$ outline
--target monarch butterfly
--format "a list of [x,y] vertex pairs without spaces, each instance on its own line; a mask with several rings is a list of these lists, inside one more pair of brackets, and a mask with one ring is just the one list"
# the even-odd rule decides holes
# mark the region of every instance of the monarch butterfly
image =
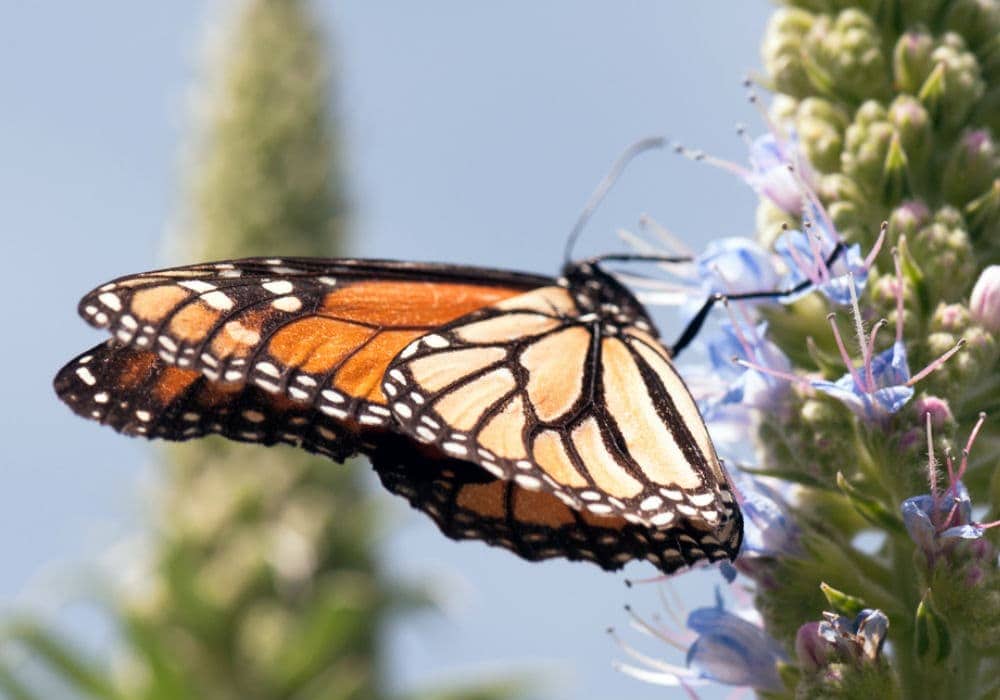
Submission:
[[593,561],[612,570],[632,559],[645,557],[666,573],[699,560],[736,557],[743,525],[731,486],[695,404],[638,300],[593,260],[570,264],[559,278],[468,267],[383,261],[296,259],[244,259],[188,266],[119,278],[84,296],[79,312],[92,325],[110,330],[114,338],[73,359],[55,378],[55,391],[76,413],[131,435],[182,441],[215,432],[231,439],[267,444],[290,443],[341,461],[357,452],[368,455],[385,486],[431,516],[449,538],[486,540],[532,560],[559,556]]
[[[355,454],[367,455],[385,487],[429,515],[449,538],[484,540],[533,561],[555,557],[592,561],[611,571],[634,559],[647,559],[666,574],[695,563],[736,558],[742,539],[742,518],[732,486],[691,395],[670,359],[692,339],[718,297],[710,297],[671,350],[662,345],[647,311],[627,289],[600,266],[604,260],[672,260],[656,256],[611,255],[571,263],[569,252],[585,221],[629,158],[663,140],[639,141],[619,159],[579,219],[567,244],[567,262],[560,278],[463,266],[354,259],[248,259],[192,265],[122,277],[95,289],[81,300],[78,311],[91,325],[109,330],[113,338],[73,359],[54,378],[55,392],[74,412],[129,435],[187,441],[213,432],[235,440],[264,444],[286,443],[341,461]],[[787,290],[729,295],[745,299],[786,294]]]

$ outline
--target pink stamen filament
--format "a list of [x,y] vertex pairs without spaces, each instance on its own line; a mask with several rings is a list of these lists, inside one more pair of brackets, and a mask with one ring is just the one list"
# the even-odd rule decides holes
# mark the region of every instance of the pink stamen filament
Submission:
[[[863,364],[867,378],[872,376],[871,360],[858,301],[857,291],[855,286],[853,274],[849,274],[849,287],[851,295],[851,304],[856,336],[862,355]],[[870,383],[861,390],[869,393],[875,390],[874,383]]]
[[986,419],[986,414],[982,412],[978,415],[978,419],[971,432],[963,451],[962,461],[959,470],[958,479],[963,478],[968,466],[968,459],[975,441]]
[[734,356],[732,362],[747,369],[751,369],[766,375],[778,378],[794,383],[805,386],[812,386],[808,379],[791,373],[770,368],[749,360],[745,360]]
[[[933,516],[938,512],[939,495],[937,489],[937,462],[934,450],[932,430],[932,420],[930,412],[926,412],[925,417],[928,458],[928,480],[930,488],[930,494],[932,498],[932,522],[937,528],[937,523],[933,523]],[[950,470],[950,458],[949,460],[949,472]]]
[[836,315],[831,312],[827,317],[832,329],[842,360],[854,382],[856,388],[860,391],[867,391],[853,364],[853,362],[848,353],[835,320]]
[[741,325],[737,320],[730,307],[728,300],[724,300],[724,305],[735,335],[744,352],[747,359],[754,359],[753,347],[742,332]]
[[922,370],[913,376],[904,385],[908,387],[911,387],[930,374],[936,371],[942,367],[944,363],[960,350],[965,345],[966,341],[963,337],[956,344],[937,359],[933,361]]
[[[887,320],[881,318],[875,325],[871,331],[868,346],[868,357],[874,356],[874,348],[877,335],[880,330],[887,324]],[[866,380],[870,388],[874,391],[875,383],[873,374],[873,370],[871,362],[866,364]]]
[[820,278],[816,274],[814,267],[801,256],[794,245],[789,244],[787,250],[801,273],[808,278],[811,283],[815,285],[821,282]]
[[675,251],[681,255],[694,255],[692,249],[688,246],[675,234],[666,227],[647,214],[642,214],[639,219],[639,225],[641,229],[650,231],[665,244],[669,250]]
[[709,165],[723,169],[736,175],[742,179],[748,178],[752,173],[750,170],[736,163],[712,156],[702,151],[689,149],[680,144],[675,144],[674,149],[675,152],[695,162],[703,162]]
[[829,269],[826,264],[825,257],[822,250],[822,243],[819,233],[817,233],[814,226],[808,226],[806,231],[814,259],[814,263],[817,275],[824,283],[829,281],[830,277]]
[[655,638],[679,650],[684,651],[689,645],[687,639],[670,634],[666,630],[658,628],[650,624],[636,614],[630,606],[625,606],[626,611],[635,626],[639,629],[649,634]]
[[883,222],[880,227],[880,233],[875,243],[865,260],[864,264],[866,269],[870,268],[881,250],[887,235],[888,224],[887,222]]

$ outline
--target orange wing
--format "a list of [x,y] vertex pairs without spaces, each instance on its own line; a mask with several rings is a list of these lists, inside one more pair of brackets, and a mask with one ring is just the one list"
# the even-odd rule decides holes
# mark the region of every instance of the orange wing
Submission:
[[[379,261],[295,259],[249,259],[176,268],[120,278],[102,286],[85,296],[80,304],[81,315],[93,325],[110,330],[119,343],[154,353],[166,364],[197,372],[219,385],[251,384],[260,389],[316,408],[329,417],[374,426],[384,425],[390,416],[381,381],[391,359],[404,347],[441,325],[473,311],[550,282],[549,278],[477,268]],[[433,334],[424,341],[434,343]]]

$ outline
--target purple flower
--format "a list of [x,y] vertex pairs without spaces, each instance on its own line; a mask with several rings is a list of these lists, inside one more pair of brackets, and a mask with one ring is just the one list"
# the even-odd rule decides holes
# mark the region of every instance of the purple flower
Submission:
[[[790,214],[796,216],[802,212],[804,203],[803,198],[804,184],[799,177],[811,179],[811,170],[806,166],[807,161],[799,145],[797,135],[794,130],[789,130],[789,137],[783,140],[774,132],[767,133],[753,140],[750,144],[749,162],[751,169],[742,174],[743,179],[761,196],[770,199],[777,207]],[[797,178],[796,171],[800,173]]]
[[983,524],[974,521],[971,499],[967,489],[961,480],[968,467],[968,459],[975,440],[985,420],[985,414],[981,414],[970,434],[957,469],[951,454],[946,454],[948,485],[942,492],[937,489],[937,464],[934,456],[932,432],[932,416],[926,413],[926,429],[928,449],[928,476],[930,493],[907,498],[901,506],[904,523],[911,538],[920,548],[932,567],[941,558],[953,561],[957,555],[956,546],[963,540],[979,540],[984,543],[978,548],[970,551],[974,558],[981,560],[993,557],[992,548],[983,538],[986,530],[1000,525],[1000,521]]
[[[853,278],[858,294],[862,293],[867,282],[870,267],[880,249],[888,228],[883,226],[875,245],[867,257],[862,257],[860,245],[856,244],[844,248],[831,264],[827,264],[838,243],[838,239],[829,234],[809,235],[798,230],[790,230],[781,235],[775,242],[775,250],[783,259],[789,271],[782,281],[782,289],[793,289],[805,282],[810,283],[798,292],[782,297],[782,303],[792,303],[816,289],[837,305],[850,305],[850,282]],[[827,231],[826,227],[821,225],[810,230]]]
[[686,626],[688,631],[679,635],[670,630],[655,626],[633,615],[633,622],[638,629],[685,652],[685,666],[671,664],[642,654],[618,639],[618,643],[625,653],[643,664],[645,668],[616,663],[618,670],[641,680],[666,686],[683,687],[693,694],[691,687],[711,683],[752,688],[759,691],[781,692],[784,688],[776,665],[786,660],[782,647],[759,626],[725,609],[720,594],[717,589],[715,606],[696,609],[688,615]]

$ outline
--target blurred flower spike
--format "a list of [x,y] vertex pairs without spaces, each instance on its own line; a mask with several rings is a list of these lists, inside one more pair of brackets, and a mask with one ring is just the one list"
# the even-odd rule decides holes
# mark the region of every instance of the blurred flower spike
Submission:
[[[671,664],[638,652],[616,636],[616,641],[625,653],[643,665],[639,667],[618,663],[615,668],[628,675],[654,684],[684,688],[691,697],[697,697],[694,687],[713,683],[752,689],[765,692],[782,692],[784,688],[777,665],[787,660],[779,643],[769,636],[761,627],[726,609],[717,589],[715,606],[694,609],[688,616],[686,623],[687,631],[676,632],[661,623],[653,624],[641,619],[629,610],[635,628],[685,653],[685,667]],[[671,617],[677,618],[668,607]]]
[[[985,421],[985,413],[980,415],[969,436],[957,468],[950,452],[946,453],[945,461],[948,483],[943,490],[938,490],[938,465],[934,453],[932,430],[932,418],[929,412],[926,416],[926,430],[928,450],[928,477],[930,493],[905,499],[901,507],[904,523],[911,538],[925,555],[929,566],[933,567],[937,561],[951,559],[956,553],[956,546],[963,541],[976,544],[969,552],[978,560],[994,559],[994,548],[984,537],[986,530],[1000,525],[1000,520],[984,524],[972,520],[972,505],[969,493],[962,481],[968,467],[969,454]],[[979,577],[974,575],[975,580],[969,583],[976,583]]]

